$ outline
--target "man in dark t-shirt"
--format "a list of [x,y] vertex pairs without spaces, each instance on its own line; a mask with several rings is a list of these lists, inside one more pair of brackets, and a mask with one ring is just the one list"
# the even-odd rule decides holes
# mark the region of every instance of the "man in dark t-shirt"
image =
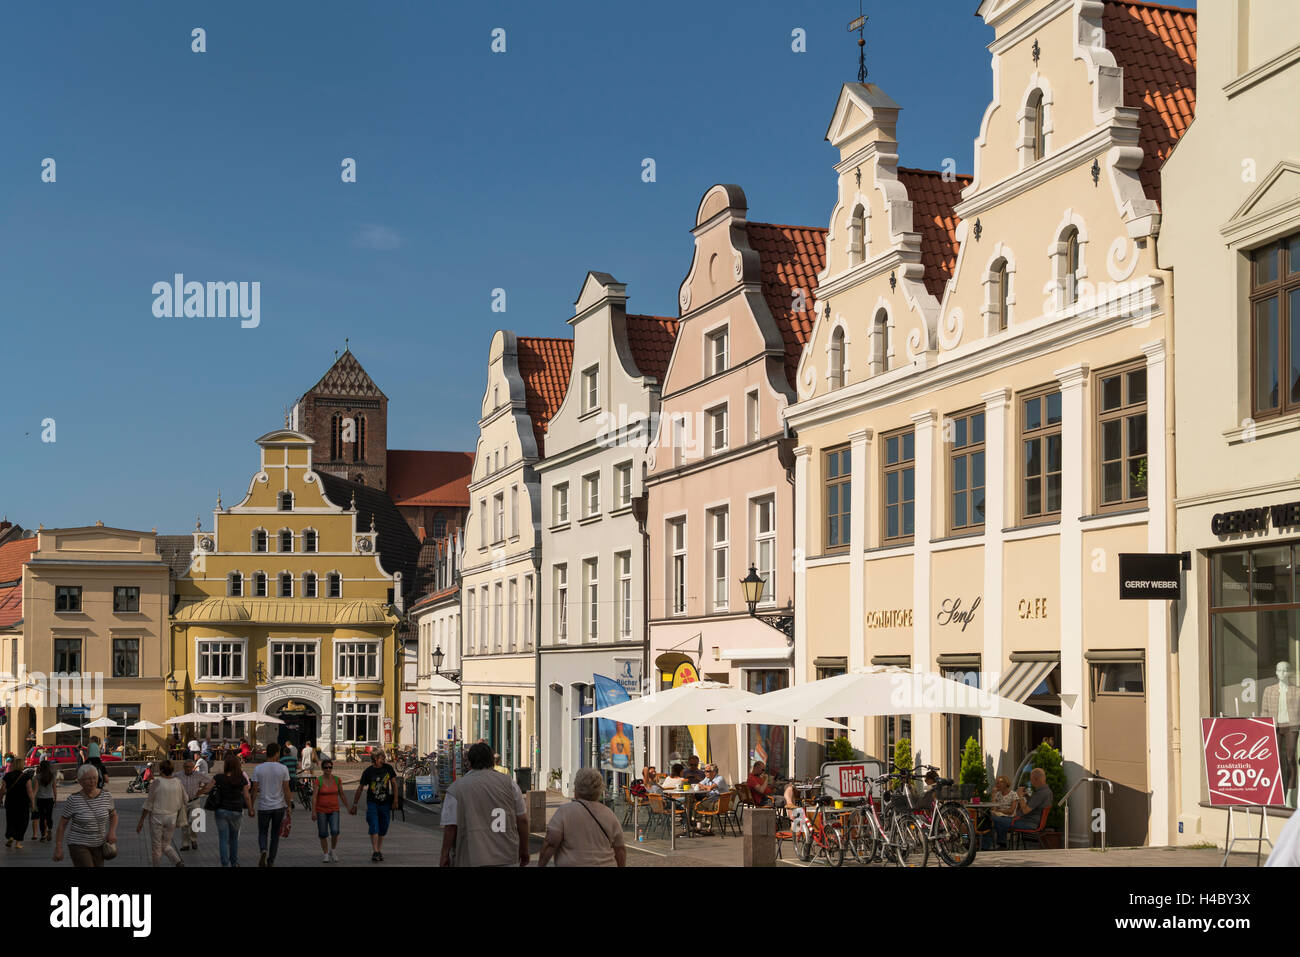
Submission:
[[1019,788],[1017,800],[1013,807],[1013,815],[1009,817],[993,816],[992,821],[995,829],[999,849],[1006,849],[1008,833],[1013,830],[1034,831],[1038,829],[1043,817],[1043,811],[1051,807],[1053,799],[1053,791],[1047,785],[1045,772],[1040,768],[1034,768],[1030,775],[1030,784],[1033,788],[1032,794],[1027,794],[1024,787]]
[[388,831],[392,811],[397,808],[398,796],[398,785],[396,772],[386,761],[383,748],[376,748],[371,752],[372,764],[362,774],[353,802],[352,814],[356,813],[362,791],[367,792],[366,818],[372,845],[372,862],[383,862],[382,843]]

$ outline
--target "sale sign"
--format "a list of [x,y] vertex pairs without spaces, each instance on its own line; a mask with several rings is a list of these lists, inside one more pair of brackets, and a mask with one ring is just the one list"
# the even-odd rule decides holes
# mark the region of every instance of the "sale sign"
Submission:
[[1283,803],[1280,762],[1274,718],[1202,718],[1203,751],[1211,806],[1277,806]]

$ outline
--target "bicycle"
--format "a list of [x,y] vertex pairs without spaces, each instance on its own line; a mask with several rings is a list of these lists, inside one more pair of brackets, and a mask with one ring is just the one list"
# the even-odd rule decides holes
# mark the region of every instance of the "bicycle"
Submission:
[[[914,815],[921,819],[923,832],[943,864],[950,867],[966,867],[973,861],[978,849],[974,826],[960,800],[937,800],[937,795],[932,791],[927,791],[928,802],[914,809]],[[932,766],[919,765],[906,774],[905,779],[910,780],[930,771],[937,773],[939,769]],[[951,787],[953,783],[952,779],[938,778],[936,788]]]
[[294,789],[302,806],[305,810],[310,811],[312,807],[313,787],[311,778],[307,776],[300,776],[295,779],[295,785]]
[[[871,787],[863,803],[852,811],[845,822],[845,846],[861,864],[890,860],[900,866],[925,866],[929,856],[929,842],[915,817],[907,790],[888,791],[890,783],[903,783],[903,775],[892,773],[870,780]],[[877,790],[881,793],[879,799],[874,795]]]
[[[831,799],[822,797],[815,800],[816,811],[810,820],[804,807],[798,806],[788,809],[792,829],[794,833],[794,843],[799,859],[806,863],[811,861],[814,850],[832,866],[842,866],[845,856],[845,849],[838,822],[827,822],[824,806],[831,803]],[[813,781],[821,781],[820,776]]]

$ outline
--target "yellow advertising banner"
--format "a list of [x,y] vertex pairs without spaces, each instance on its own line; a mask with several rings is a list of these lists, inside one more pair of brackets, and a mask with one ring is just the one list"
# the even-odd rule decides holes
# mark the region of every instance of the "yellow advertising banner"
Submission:
[[[701,756],[702,763],[706,763],[710,760],[708,750],[707,727],[703,725],[687,726],[697,754]],[[672,688],[699,681],[699,676],[694,666],[689,662],[683,662],[674,670]]]

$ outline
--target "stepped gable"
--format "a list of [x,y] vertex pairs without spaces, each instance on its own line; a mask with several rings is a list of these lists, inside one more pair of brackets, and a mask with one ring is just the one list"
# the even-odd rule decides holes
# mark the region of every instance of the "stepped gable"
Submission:
[[525,385],[526,405],[535,435],[539,456],[544,455],[544,435],[550,420],[563,402],[569,382],[573,358],[573,339],[530,337],[518,337],[517,342],[518,369]]
[[956,228],[960,220],[953,211],[955,205],[960,202],[962,191],[971,184],[973,177],[958,175],[946,180],[941,172],[899,167],[898,180],[903,184],[913,205],[913,230],[921,234],[921,248],[924,271],[923,281],[928,291],[938,300],[942,301],[946,285],[954,271],[959,245],[956,236]]
[[1158,203],[1161,199],[1160,169],[1194,118],[1196,101],[1197,18],[1195,10],[1157,4],[1106,0],[1102,21],[1106,45],[1124,72],[1124,105],[1141,109],[1139,144],[1145,155],[1138,175],[1148,198]]
[[[818,284],[817,275],[824,269],[826,254],[825,247],[827,230],[823,228],[757,223],[746,223],[749,246],[760,255],[762,291],[767,304],[781,331],[785,346],[785,372],[792,389],[796,389],[796,370],[803,349],[810,338],[815,318],[813,297]],[[796,290],[802,290],[804,309],[795,312]]]
[[650,376],[662,383],[670,360],[678,328],[678,320],[673,318],[637,315],[626,315],[626,323],[628,344],[639,372],[644,376]]

